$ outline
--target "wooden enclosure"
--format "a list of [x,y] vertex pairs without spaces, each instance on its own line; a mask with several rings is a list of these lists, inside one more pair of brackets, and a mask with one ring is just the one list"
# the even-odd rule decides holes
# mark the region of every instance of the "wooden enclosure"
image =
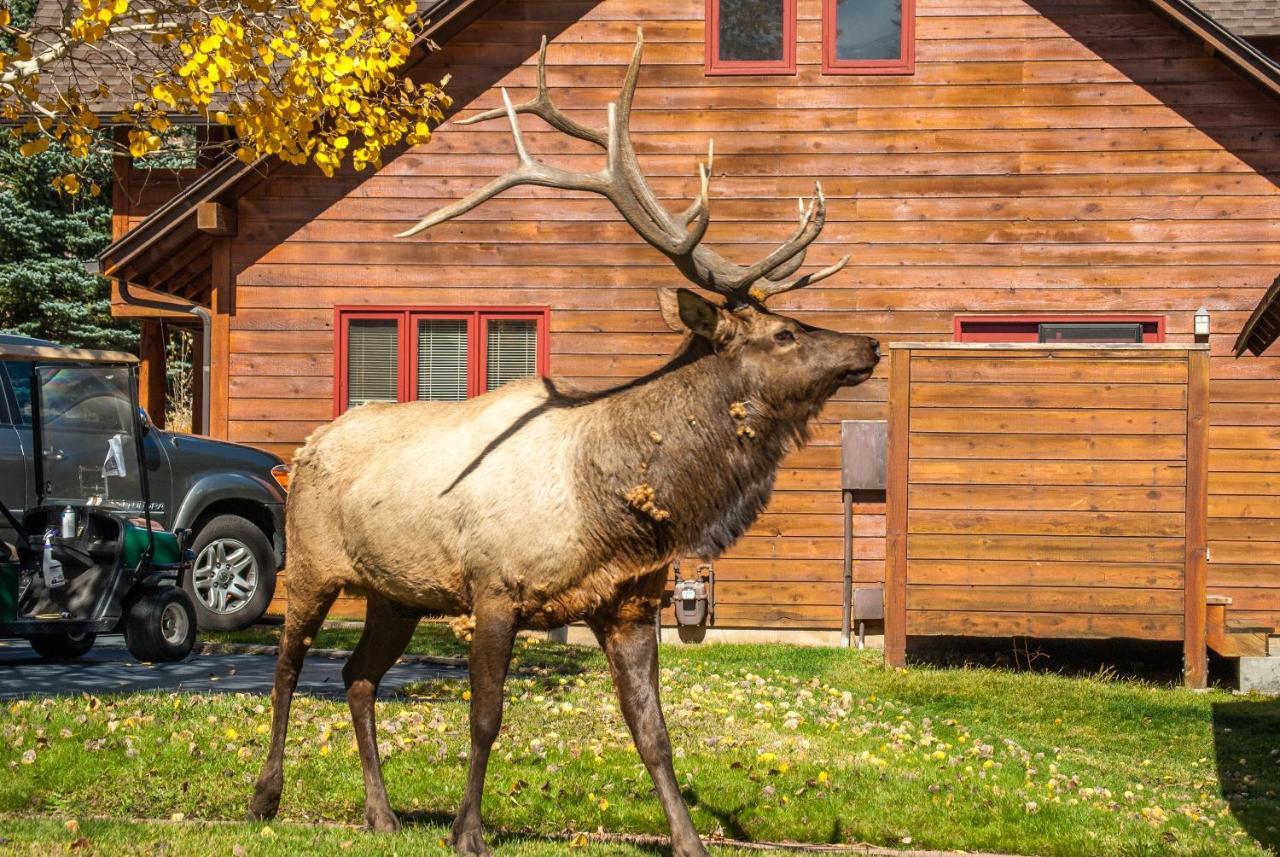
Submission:
[[904,663],[908,635],[1184,640],[1186,680],[1197,687],[1204,684],[1206,655],[1205,613],[1207,434],[1209,355],[1206,345],[1009,345],[925,343],[893,345],[890,373],[890,438],[887,486],[886,659],[895,666]]

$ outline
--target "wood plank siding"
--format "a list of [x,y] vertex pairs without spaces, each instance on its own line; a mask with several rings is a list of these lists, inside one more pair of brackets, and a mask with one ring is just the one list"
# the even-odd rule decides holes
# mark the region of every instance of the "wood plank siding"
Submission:
[[[1202,305],[1212,312],[1208,591],[1233,596],[1232,617],[1280,621],[1280,355],[1237,360],[1228,356],[1234,336],[1280,268],[1280,106],[1138,0],[917,0],[916,68],[912,75],[822,75],[821,0],[800,0],[795,75],[708,77],[704,69],[704,0],[505,0],[423,63],[421,79],[450,75],[459,117],[497,106],[504,86],[516,102],[530,96],[539,39],[549,35],[548,75],[558,101],[576,120],[601,125],[642,23],[647,45],[632,124],[636,149],[657,193],[674,209],[696,192],[695,165],[715,137],[712,224],[705,241],[736,261],[757,257],[793,230],[796,198],[821,180],[828,199],[828,226],[808,260],[819,267],[853,254],[842,275],[774,300],[776,309],[817,325],[899,341],[950,341],[956,313],[1137,313],[1164,316],[1169,342],[1191,342],[1193,313]],[[667,259],[639,240],[604,200],[543,189],[519,189],[411,240],[391,237],[422,215],[469,192],[515,163],[510,136],[501,121],[466,127],[443,126],[430,144],[390,158],[383,169],[326,180],[308,169],[283,168],[238,201],[239,234],[230,241],[234,294],[223,350],[227,437],[288,455],[334,412],[334,306],[511,305],[550,307],[551,373],[594,388],[649,372],[678,346],[659,318],[654,289],[681,283]],[[950,435],[912,475],[936,510],[912,521],[922,540],[954,538],[927,532],[970,500],[948,483],[960,478],[986,506],[968,521],[996,561],[1024,562],[1026,553],[1001,554],[1012,517],[1019,543],[1043,551],[1034,579],[1068,580],[1073,570],[1052,565],[1055,540],[1072,539],[1107,562],[1108,587],[1151,586],[1155,611],[1143,636],[1178,636],[1182,615],[1157,597],[1172,582],[1183,510],[1181,471],[1144,462],[1184,456],[1185,433],[1174,430],[1186,385],[1136,384],[1122,418],[1081,410],[1104,380],[1089,375],[1057,385],[1035,426],[1022,425],[1013,411],[1038,395],[1036,384],[1010,378],[982,402],[989,425],[1003,425],[1006,460],[983,466],[972,460],[965,434]],[[821,416],[810,444],[783,463],[774,501],[738,546],[717,562],[720,625],[838,629],[842,567],[839,420],[887,418],[888,359],[871,380],[837,395]],[[959,426],[986,368],[977,364],[918,387],[938,428]],[[855,522],[855,584],[884,580],[884,505],[860,502]],[[576,168],[599,163],[598,154],[525,118],[529,151]],[[1037,517],[1003,514],[1029,499],[1002,487],[1047,473],[1057,477]],[[1101,473],[1117,487],[1096,495],[1098,511],[1073,513],[1073,489],[1096,482]],[[1107,530],[1121,514],[1150,537],[1123,544]]]
[[[885,656],[896,666],[904,663],[905,637],[912,635],[1123,637],[1185,641],[1187,682],[1202,687],[1205,668],[1205,587],[1207,346],[991,345],[896,344],[893,348],[892,434],[889,539],[898,549],[889,558]],[[991,471],[1000,467],[1019,467],[1026,477],[1014,484],[990,486]]]

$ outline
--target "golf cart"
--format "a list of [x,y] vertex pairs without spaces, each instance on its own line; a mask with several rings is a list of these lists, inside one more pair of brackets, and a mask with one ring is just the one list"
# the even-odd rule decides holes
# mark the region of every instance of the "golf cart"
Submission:
[[37,503],[18,517],[0,502],[0,523],[13,531],[13,550],[0,539],[0,638],[25,638],[42,657],[68,660],[87,653],[98,634],[123,632],[129,652],[141,662],[176,661],[187,657],[195,641],[196,619],[192,602],[179,583],[190,570],[191,554],[180,537],[153,523],[143,436],[148,427],[137,402],[137,358],[125,353],[0,344],[0,359],[29,365],[29,413],[14,414],[14,421],[31,425],[33,453],[28,457]]

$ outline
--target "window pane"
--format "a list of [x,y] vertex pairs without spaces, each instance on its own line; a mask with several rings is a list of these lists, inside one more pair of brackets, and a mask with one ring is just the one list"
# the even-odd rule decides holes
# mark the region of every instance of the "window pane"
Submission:
[[719,0],[719,59],[725,61],[780,61],[784,59],[784,14],[785,0]]
[[352,319],[349,323],[347,334],[347,407],[351,408],[370,402],[394,402],[398,400],[398,322],[392,319]]
[[468,332],[466,319],[421,319],[418,324],[417,398],[421,400],[460,401],[467,399]]
[[537,325],[534,319],[490,319],[487,326],[487,390],[495,390],[511,381],[537,374]]
[[890,60],[901,59],[902,0],[837,0],[836,43],[836,57],[840,60]]
[[31,405],[31,367],[29,363],[14,361],[6,361],[3,365],[6,373],[8,374],[13,393],[16,398],[17,413],[10,418],[15,424],[30,425],[32,420]]

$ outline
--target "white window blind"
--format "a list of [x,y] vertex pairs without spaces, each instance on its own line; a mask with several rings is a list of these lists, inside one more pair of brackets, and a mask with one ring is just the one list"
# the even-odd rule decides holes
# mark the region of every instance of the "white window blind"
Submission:
[[399,367],[398,362],[398,322],[388,319],[351,319],[347,333],[347,407],[351,408],[371,402],[396,402],[398,398]]
[[487,390],[495,390],[511,381],[535,375],[537,371],[537,322],[532,319],[489,319],[487,326]]
[[418,400],[461,401],[467,399],[468,387],[467,369],[468,363],[468,327],[466,319],[420,319],[418,325],[417,358],[418,362],[417,395]]

